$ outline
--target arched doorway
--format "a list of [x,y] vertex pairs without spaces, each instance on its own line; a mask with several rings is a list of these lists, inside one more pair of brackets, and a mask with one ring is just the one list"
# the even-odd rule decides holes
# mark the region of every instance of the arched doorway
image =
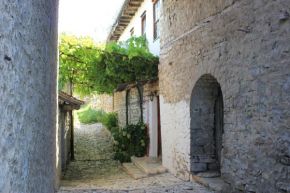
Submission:
[[190,111],[191,121],[191,144],[190,148],[191,166],[191,172],[195,173],[207,171],[220,171],[221,163],[222,138],[223,130],[223,97],[220,85],[217,81],[211,74],[206,74],[201,76],[194,86],[191,97]]

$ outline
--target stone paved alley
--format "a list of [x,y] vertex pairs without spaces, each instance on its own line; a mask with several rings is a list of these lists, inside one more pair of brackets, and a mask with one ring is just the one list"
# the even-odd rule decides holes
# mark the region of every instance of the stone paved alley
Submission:
[[75,155],[76,161],[70,162],[61,182],[59,193],[64,193],[75,192],[73,193],[90,192],[94,193],[103,192],[129,192],[133,193],[150,192],[181,192],[185,193],[189,192],[202,193],[210,193],[214,192],[195,182],[184,182],[168,173],[137,180],[135,180],[126,173],[120,163],[114,160],[113,159],[113,151],[112,144],[104,131],[104,127],[100,124],[82,125],[77,123],[75,126]]

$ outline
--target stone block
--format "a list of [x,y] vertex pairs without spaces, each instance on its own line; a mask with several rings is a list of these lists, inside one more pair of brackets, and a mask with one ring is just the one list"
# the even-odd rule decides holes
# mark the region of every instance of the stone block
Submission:
[[192,146],[191,149],[191,155],[203,155],[204,153],[204,151],[202,146]]
[[216,178],[221,176],[220,172],[218,171],[207,171],[205,172],[201,172],[197,174],[198,177],[209,178]]
[[280,182],[282,181],[278,182],[277,181],[276,186],[279,190],[284,191],[290,192],[290,183],[288,182]]
[[212,163],[208,164],[208,169],[211,170],[219,170],[220,168],[220,167],[218,163],[219,162],[214,162],[216,163]]
[[286,166],[290,166],[290,157],[287,155],[283,156],[280,156],[279,161],[281,164]]
[[214,155],[215,151],[215,146],[211,144],[206,145],[204,146],[204,150],[205,154],[210,155]]
[[215,163],[216,161],[216,159],[210,158],[203,158],[205,159],[200,159],[198,160],[202,163]]
[[231,187],[231,185],[230,184],[225,182],[224,184],[221,192],[226,192],[224,193],[231,192],[232,192]]
[[207,167],[207,164],[203,163],[191,163],[191,171],[194,172],[206,171]]

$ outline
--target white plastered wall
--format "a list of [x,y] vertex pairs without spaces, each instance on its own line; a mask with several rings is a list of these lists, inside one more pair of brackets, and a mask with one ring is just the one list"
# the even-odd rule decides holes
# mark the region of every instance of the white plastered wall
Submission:
[[161,119],[162,151],[162,160],[163,166],[170,170],[174,174],[178,177],[185,180],[190,180],[190,145],[190,107],[188,103],[184,101],[181,101],[175,104],[165,103],[162,95],[160,95],[160,101]]
[[[131,20],[131,21],[124,31],[119,40],[120,41],[125,41],[130,38],[131,34],[130,33],[131,29],[134,28],[134,36],[141,36],[142,31],[141,22],[141,16],[146,10],[146,37],[148,41],[149,45],[149,49],[151,53],[155,55],[159,55],[160,49],[160,37],[155,40],[154,39],[154,33],[153,28],[154,30],[153,11],[153,4],[152,0],[145,0],[141,5],[141,6],[138,10],[135,15]],[[162,1],[160,0],[160,8],[162,4]]]
[[148,118],[149,132],[150,141],[149,150],[149,157],[158,157],[158,109],[157,98],[158,97],[154,96],[153,101],[150,101],[148,95],[148,114]]

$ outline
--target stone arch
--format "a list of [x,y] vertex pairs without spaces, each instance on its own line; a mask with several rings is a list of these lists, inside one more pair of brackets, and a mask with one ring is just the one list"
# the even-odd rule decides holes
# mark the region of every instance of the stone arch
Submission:
[[126,124],[137,124],[139,121],[143,121],[142,100],[142,92],[140,88],[139,87],[135,87],[126,91]]
[[191,132],[190,141],[190,165],[191,165],[190,169],[192,173],[215,170],[220,170],[221,164],[222,137],[223,131],[223,97],[220,85],[215,77],[210,74],[205,74],[200,77],[196,83],[194,87],[191,95],[190,110],[190,116],[191,120],[190,125],[190,134]]

